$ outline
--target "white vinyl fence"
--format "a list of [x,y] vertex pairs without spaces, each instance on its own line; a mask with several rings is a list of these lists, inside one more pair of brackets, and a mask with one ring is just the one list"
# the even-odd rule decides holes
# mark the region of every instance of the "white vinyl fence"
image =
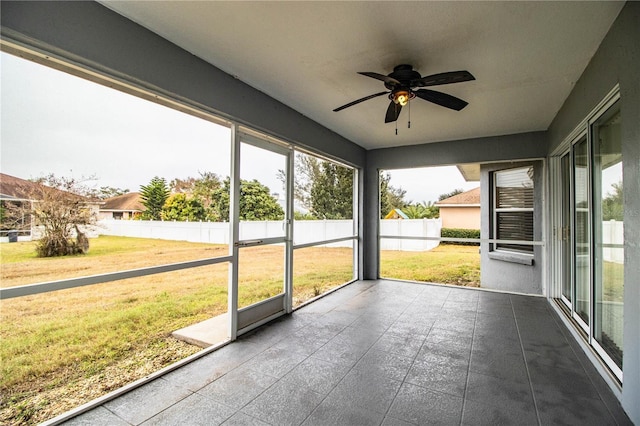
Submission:
[[[103,220],[99,222],[98,231],[101,235],[121,236],[222,244],[229,244],[229,223],[213,222],[187,222],[120,220]],[[294,244],[300,244],[334,239],[354,235],[353,220],[319,220],[317,221],[294,221]],[[380,232],[383,235],[429,237],[440,237],[441,223],[439,219],[417,219],[413,220],[382,220]],[[240,226],[240,239],[266,238],[284,235],[284,221],[241,221]],[[424,251],[432,249],[438,245],[437,241],[401,240],[381,239],[381,250]],[[352,247],[352,240],[330,244],[335,247]]]
[[610,220],[612,221],[603,221],[602,226],[603,254],[603,259],[606,261],[623,264],[624,262],[623,234],[624,229],[622,221]]
[[[397,236],[424,237],[432,237],[439,238],[441,235],[441,219],[408,219],[402,220],[396,219],[380,220],[380,235]],[[427,251],[439,246],[439,241],[427,240],[414,240],[392,239],[385,238],[380,241],[381,250],[412,251]]]

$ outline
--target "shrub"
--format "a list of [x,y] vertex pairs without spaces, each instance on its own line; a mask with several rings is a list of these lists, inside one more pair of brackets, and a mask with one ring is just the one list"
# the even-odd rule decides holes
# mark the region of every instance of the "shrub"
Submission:
[[[480,230],[476,229],[447,228],[441,228],[441,238],[469,238],[480,239]],[[454,242],[442,241],[441,244],[467,245],[478,246],[480,245],[479,242]]]

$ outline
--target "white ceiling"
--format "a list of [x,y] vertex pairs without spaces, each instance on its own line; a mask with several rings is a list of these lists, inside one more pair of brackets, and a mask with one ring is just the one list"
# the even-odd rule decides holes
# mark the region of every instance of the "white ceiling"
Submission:
[[[622,7],[622,2],[307,2],[119,1],[107,0],[103,4],[367,149],[543,130],[548,127]],[[396,64],[412,64],[423,76],[447,71],[468,70],[477,78],[473,81],[430,88],[460,97],[470,103],[464,110],[457,112],[417,99],[411,101],[411,129],[407,128],[407,106],[400,114],[397,137],[394,123],[384,124],[384,115],[389,101],[384,95],[338,112],[331,110],[353,100],[385,90],[382,82],[357,74],[358,70],[389,74]]]

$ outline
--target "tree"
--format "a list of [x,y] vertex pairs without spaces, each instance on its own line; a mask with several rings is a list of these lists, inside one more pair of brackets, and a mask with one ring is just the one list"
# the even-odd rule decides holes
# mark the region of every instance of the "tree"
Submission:
[[[353,213],[352,203],[353,197],[353,170],[343,166],[308,155],[297,152],[295,162],[294,197],[299,204],[309,210],[311,215],[318,219],[327,218],[351,218]],[[407,203],[403,200],[406,192],[400,188],[395,188],[389,184],[390,174],[381,174],[380,181],[380,201],[382,218],[393,208],[403,208]],[[285,172],[279,171],[279,178],[284,183]],[[329,197],[334,197],[330,201]]]
[[217,221],[221,220],[221,215],[217,207],[219,194],[222,187],[222,182],[218,175],[212,172],[199,172],[200,176],[198,178],[190,177],[183,179],[173,179],[170,184],[171,191],[174,193],[184,193],[199,201],[203,206],[205,213],[203,220],[212,221]]
[[197,198],[181,193],[170,195],[165,203],[162,210],[162,217],[164,220],[181,221],[200,221],[205,220],[206,215],[205,210],[201,202]]
[[[301,206],[310,211],[312,210],[311,193],[311,189],[315,180],[320,176],[322,160],[317,158],[297,151],[295,155],[294,176],[294,198]],[[279,170],[278,174],[278,178],[285,187],[285,174],[284,170]]]
[[318,173],[312,183],[309,194],[310,202],[310,210],[312,215],[321,219],[353,219],[353,170],[330,162],[322,162],[319,168]]
[[[43,235],[36,243],[36,252],[39,257],[46,257],[61,256],[86,253],[89,248],[89,241],[79,227],[96,224],[97,218],[91,208],[89,199],[85,195],[91,191],[79,181],[73,178],[56,177],[53,173],[34,181],[29,198],[34,201],[30,203],[21,203],[20,208],[29,209],[37,224],[43,227]],[[74,229],[76,240],[72,239]]]
[[438,200],[439,201],[449,198],[464,192],[464,190],[459,188],[447,193],[441,194],[439,195]]
[[140,187],[141,199],[142,204],[144,205],[146,209],[142,214],[142,218],[145,220],[160,220],[162,217],[162,209],[169,196],[170,192],[165,179],[155,176],[148,185],[144,185]]
[[390,211],[396,208],[403,209],[408,204],[404,199],[406,191],[401,188],[395,188],[389,184],[391,177],[389,173],[380,173],[380,218],[384,218]]
[[411,219],[421,219],[425,218],[430,219],[439,217],[439,208],[432,202],[422,202],[408,205],[401,210]]
[[613,193],[607,193],[607,196],[602,201],[602,220],[607,221],[613,220],[618,221],[623,221],[624,204],[623,203],[623,184],[621,180],[617,183],[612,183]]
[[194,182],[192,193],[203,205],[205,212],[205,220],[214,221],[219,221],[221,217],[220,211],[217,209],[216,202],[222,187],[222,182],[220,178],[217,174],[210,172],[200,173],[200,178]]
[[[253,181],[241,180],[240,184],[239,217],[240,220],[256,221],[261,220],[280,220],[284,219],[284,211],[275,198],[271,196],[269,188],[254,179]],[[224,181],[218,193],[217,202],[217,207],[223,220],[228,221],[229,217],[230,189],[230,180],[228,176]]]
[[130,192],[130,189],[125,189],[107,186],[103,186],[98,189],[94,189],[89,193],[85,195],[89,197],[95,199],[104,200],[117,196],[123,195]]

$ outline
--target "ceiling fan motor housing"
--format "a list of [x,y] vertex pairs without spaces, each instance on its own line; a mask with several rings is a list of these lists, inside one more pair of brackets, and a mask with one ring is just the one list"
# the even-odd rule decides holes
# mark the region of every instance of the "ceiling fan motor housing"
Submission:
[[[395,67],[392,73],[388,74],[388,78],[389,77],[400,82],[403,89],[409,91],[412,85],[411,82],[414,80],[420,79],[421,75],[417,71],[413,70],[413,65],[403,64]],[[392,82],[385,82],[384,84],[387,89],[392,90],[397,89],[398,85]]]

